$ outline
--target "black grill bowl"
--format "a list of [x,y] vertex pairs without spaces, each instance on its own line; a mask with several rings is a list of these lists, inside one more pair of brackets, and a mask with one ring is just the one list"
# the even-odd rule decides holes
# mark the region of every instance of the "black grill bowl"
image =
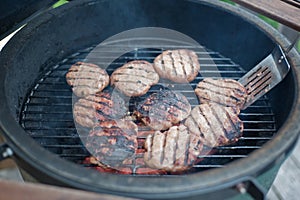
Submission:
[[158,199],[165,198],[173,199],[190,197],[195,199],[212,197],[217,200],[237,194],[236,185],[243,183],[247,189],[253,185],[251,181],[285,159],[297,140],[300,128],[300,122],[299,73],[298,68],[300,64],[299,54],[294,50],[289,54],[288,59],[291,65],[291,70],[285,79],[266,96],[271,113],[276,122],[271,139],[245,157],[230,162],[223,166],[183,175],[169,176],[139,176],[102,173],[78,165],[61,158],[46,149],[29,135],[22,124],[22,111],[27,99],[37,82],[54,66],[75,53],[99,43],[109,37],[126,30],[142,27],[160,27],[172,29],[188,35],[202,45],[228,58],[242,68],[246,72],[269,53],[278,44],[285,48],[289,45],[288,41],[275,30],[255,16],[235,7],[216,1],[201,0],[197,1],[171,0],[160,1],[156,0],[147,1],[137,0],[108,0],[96,1],[87,0],[71,2],[57,9],[50,10],[42,14],[31,21],[15,35],[3,49],[0,56],[0,65],[1,69],[0,78],[0,127],[8,146],[13,150],[15,159],[20,166],[38,180],[45,183],[66,186],[93,191],[133,197]]

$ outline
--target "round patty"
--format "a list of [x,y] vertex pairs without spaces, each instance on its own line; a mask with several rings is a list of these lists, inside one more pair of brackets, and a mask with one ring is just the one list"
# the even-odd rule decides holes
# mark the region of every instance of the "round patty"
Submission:
[[200,140],[207,146],[214,147],[226,145],[233,143],[238,141],[238,138],[242,136],[243,128],[243,122],[239,118],[237,113],[235,109],[231,107],[228,107],[213,103],[207,104],[201,104],[195,107],[191,112],[190,116],[185,120],[185,124],[191,133],[200,136]]
[[152,85],[155,85],[159,80],[159,76],[155,71],[152,64],[146,61],[140,60],[136,60],[127,63],[121,67],[115,70],[111,76],[110,81],[111,81],[111,85],[123,93],[127,96],[140,96],[146,94]]
[[185,49],[180,49],[178,50],[167,50],[155,58],[154,63],[154,67],[156,71],[160,76],[162,78],[168,79],[172,81],[180,83],[184,83],[193,81],[196,77],[200,69],[200,65],[198,61],[198,57],[196,53],[193,51]]
[[104,88],[108,86],[109,82],[109,76],[105,70],[100,68],[99,66],[91,63],[78,62],[73,65],[70,68],[67,74],[66,75],[66,79],[67,83],[71,86],[73,91],[75,95],[79,97],[83,97],[88,95],[98,93],[96,92],[101,92]]
[[201,103],[210,103],[210,102],[219,104],[225,106],[233,107],[239,110],[242,108],[246,100],[247,96],[247,92],[246,88],[237,81],[236,81],[232,79],[219,79],[205,78],[204,80],[199,82],[195,90],[195,92],[198,98]]
[[103,91],[92,95],[88,95],[87,97],[81,98],[74,104],[73,109],[73,115],[76,123],[77,123],[84,127],[92,127],[100,123],[98,122],[114,119],[119,119],[125,116],[127,111],[124,100],[116,93],[112,93],[108,91]]
[[178,123],[184,119],[189,115],[191,110],[191,106],[186,97],[180,93],[166,89],[164,89],[156,93],[150,95],[143,101],[137,106],[137,109],[134,113],[137,117],[139,119],[145,124],[155,130],[165,130],[174,125]]
[[138,129],[137,125],[134,122],[125,120],[110,120],[101,122],[91,130],[86,140],[85,144],[88,151],[100,162],[107,166],[112,168],[117,167],[124,164],[127,160],[132,158],[135,154],[136,150],[138,147],[137,137]]
[[188,132],[187,127],[182,125],[178,126],[173,126],[167,131],[163,132],[157,131],[152,135],[148,135],[146,139],[145,146],[146,151],[144,157],[145,162],[148,166],[152,168],[165,170],[170,172],[174,172],[183,171],[188,169],[192,167],[195,162],[197,161],[197,157],[200,153],[202,149],[203,145],[198,138],[198,137]]

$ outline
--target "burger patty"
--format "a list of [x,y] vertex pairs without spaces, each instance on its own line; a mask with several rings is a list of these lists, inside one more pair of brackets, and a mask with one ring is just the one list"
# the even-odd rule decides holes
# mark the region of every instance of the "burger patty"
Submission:
[[83,98],[81,98],[74,104],[73,109],[73,114],[75,122],[79,124],[84,127],[92,127],[96,125],[101,121],[104,121],[112,119],[119,119],[125,116],[127,111],[124,100],[116,93],[112,93],[108,91],[103,91],[93,95],[89,95]]
[[220,104],[226,106],[235,107],[239,109],[241,109],[243,106],[246,100],[247,96],[247,91],[245,87],[238,82],[232,79],[220,79],[216,80],[211,78],[207,78],[200,82],[199,82],[195,90],[195,92],[198,98],[201,103],[207,103],[211,102]]
[[181,49],[177,50],[167,50],[155,58],[154,63],[154,67],[156,71],[160,76],[162,78],[168,79],[179,83],[185,83],[193,81],[196,77],[200,69],[200,65],[198,61],[198,57],[196,53],[193,51],[185,49]]
[[145,165],[143,157],[139,158],[132,159],[128,164],[121,165],[117,167],[111,168],[98,161],[95,157],[91,156],[87,156],[83,162],[83,164],[94,165],[91,167],[95,167],[95,169],[101,172],[111,173],[118,174],[141,174],[146,175],[144,174],[151,175],[156,175],[167,174],[167,172],[163,170],[154,169],[149,167]]
[[202,144],[212,147],[227,145],[238,141],[238,138],[242,136],[243,128],[243,122],[239,118],[237,113],[235,109],[231,107],[227,107],[217,104],[212,103],[208,104],[201,104],[193,109],[189,117],[185,120],[185,124],[191,133],[200,136],[200,140],[204,143]]
[[100,162],[107,166],[112,168],[117,167],[124,164],[123,162],[135,155],[135,152],[138,147],[137,137],[138,129],[137,125],[131,121],[123,120],[110,120],[101,122],[91,130],[86,140],[86,147],[89,152]]
[[71,66],[71,67],[66,75],[66,79],[67,83],[71,86],[73,91],[75,95],[79,97],[83,97],[88,95],[98,93],[96,92],[101,92],[104,88],[108,86],[109,82],[109,76],[106,71],[102,69],[97,65],[90,63],[78,62]]
[[127,63],[113,72],[110,79],[111,81],[111,85],[123,93],[127,96],[140,96],[147,93],[151,86],[156,84],[159,80],[159,76],[158,75],[155,71],[151,63],[141,60],[136,60]]
[[165,130],[173,125],[178,123],[184,119],[189,115],[191,110],[191,106],[186,97],[181,94],[170,90],[164,89],[156,93],[153,93],[149,96],[137,106],[137,110],[134,113],[137,117],[140,120],[146,125],[150,127],[155,130]]
[[198,156],[202,150],[203,144],[200,142],[199,137],[193,134],[188,131],[186,126],[181,125],[172,127],[167,131],[163,132],[157,131],[152,135],[148,135],[146,139],[145,146],[146,151],[144,155],[144,160],[147,166],[157,169],[161,169],[170,172],[174,172],[183,171],[191,168],[196,161]]

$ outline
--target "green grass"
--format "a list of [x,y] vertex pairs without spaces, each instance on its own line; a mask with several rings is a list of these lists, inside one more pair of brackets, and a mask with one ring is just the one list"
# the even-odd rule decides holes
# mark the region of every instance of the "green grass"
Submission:
[[68,0],[59,0],[51,6],[53,7],[51,8],[56,8],[65,4],[68,3]]
[[279,23],[263,15],[258,15],[260,18],[275,28],[278,29],[279,25]]
[[235,3],[230,0],[219,0],[233,5],[235,5]]

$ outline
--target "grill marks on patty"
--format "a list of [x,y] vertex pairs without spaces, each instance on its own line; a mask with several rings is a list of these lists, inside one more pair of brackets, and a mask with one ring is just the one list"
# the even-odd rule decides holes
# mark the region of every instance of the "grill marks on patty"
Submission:
[[197,157],[202,149],[203,145],[201,144],[199,139],[194,139],[198,137],[191,134],[184,125],[170,127],[168,131],[163,132],[157,131],[153,134],[147,136],[145,146],[146,151],[144,155],[144,160],[147,165],[152,168],[160,169],[172,172],[182,171],[191,168],[197,159]]
[[109,76],[106,71],[102,69],[97,65],[90,63],[78,62],[71,66],[71,67],[66,75],[66,79],[68,84],[73,87],[72,88],[72,89],[76,96],[81,97],[82,97],[99,92],[101,92],[104,88],[108,86],[109,82]]
[[194,80],[196,77],[200,69],[200,65],[198,61],[198,57],[196,53],[193,51],[185,49],[180,49],[178,50],[167,50],[155,58],[154,63],[154,67],[156,71],[160,76],[160,77],[171,80],[175,82],[182,83],[190,82]]
[[179,93],[169,90],[164,89],[156,93],[154,93],[149,96],[142,102],[138,105],[137,109],[134,113],[137,117],[139,119],[143,122],[148,126],[155,130],[165,130],[173,125],[178,123],[184,119],[188,116],[191,110],[191,106],[185,96]]
[[87,127],[92,127],[96,125],[101,121],[112,119],[119,119],[125,116],[127,111],[124,100],[116,93],[112,93],[108,91],[103,91],[94,95],[90,95],[84,98],[79,99],[74,105],[73,109],[73,113],[75,121],[82,126]]
[[220,104],[225,106],[236,107],[237,109],[241,109],[246,101],[247,93],[246,89],[238,82],[232,79],[220,79],[216,80],[211,78],[207,78],[200,82],[199,82],[195,90],[195,92],[201,103],[207,103],[211,102]]
[[100,125],[95,126],[88,136],[86,140],[86,146],[89,152],[100,162],[112,168],[117,167],[123,164],[129,159],[134,156],[135,152],[138,147],[137,136],[138,128],[136,124],[131,121],[123,120],[109,120],[98,123]]
[[135,60],[137,61],[132,61],[127,63],[121,67],[115,70],[111,76],[111,85],[113,86],[123,93],[127,96],[140,96],[146,94],[152,85],[154,85],[159,82],[159,77],[157,73],[155,71],[151,63],[150,63],[146,61],[139,60]]
[[243,122],[239,119],[235,109],[231,107],[222,106],[218,104],[211,103],[209,104],[202,104],[194,108],[191,112],[190,116],[186,119],[185,123],[184,123],[193,134],[200,136],[200,140],[206,145],[212,147],[227,145],[231,143],[236,142],[238,138],[242,136],[243,128]]

